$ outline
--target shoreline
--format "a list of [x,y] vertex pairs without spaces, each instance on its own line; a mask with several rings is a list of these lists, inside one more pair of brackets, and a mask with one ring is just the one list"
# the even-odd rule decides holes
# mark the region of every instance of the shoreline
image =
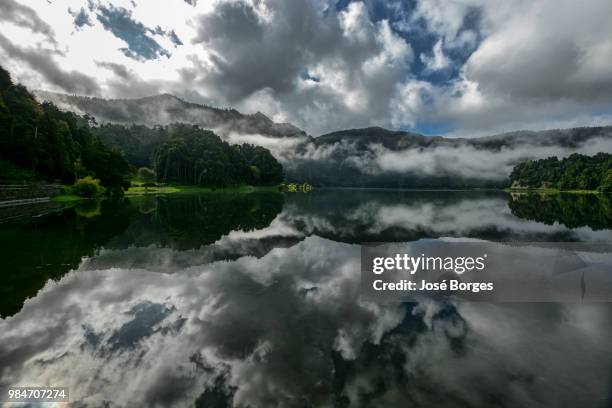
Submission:
[[[201,194],[207,193],[238,194],[247,194],[259,192],[281,192],[278,186],[243,186],[223,188],[217,188],[193,186],[175,186],[149,187],[145,192],[145,188],[141,186],[133,186],[124,192],[124,197],[136,197],[162,195]],[[78,201],[96,199],[95,197],[82,197],[71,194],[60,194],[49,197],[50,201],[62,203],[69,203]]]
[[206,193],[220,193],[247,194],[256,192],[273,191],[280,191],[278,186],[252,186],[248,185],[232,187],[218,188],[195,186],[167,185],[169,186],[153,187],[146,188],[141,186],[134,186],[125,191],[125,196],[136,196],[156,194],[183,194]]
[[553,194],[560,194],[558,193],[571,194],[585,195],[594,194],[598,195],[601,194],[608,194],[598,190],[564,190],[545,188],[508,188],[503,190],[510,193],[530,193]]
[[[350,190],[392,192],[454,192],[458,193],[481,192],[529,193],[548,194],[605,195],[609,193],[602,192],[598,190],[569,190],[547,189],[515,188],[488,188],[436,189],[414,188],[364,187],[333,187],[328,186],[314,188],[318,191],[333,190]],[[135,186],[131,187],[124,193],[126,197],[133,197],[153,195],[170,195],[214,193],[233,194],[248,194],[258,192],[283,192],[279,186],[243,186],[219,188],[171,185],[172,186],[153,187],[149,187],[145,192],[145,188],[141,186]],[[67,194],[62,194],[50,197],[51,201],[62,202],[71,202],[88,199],[88,198]]]

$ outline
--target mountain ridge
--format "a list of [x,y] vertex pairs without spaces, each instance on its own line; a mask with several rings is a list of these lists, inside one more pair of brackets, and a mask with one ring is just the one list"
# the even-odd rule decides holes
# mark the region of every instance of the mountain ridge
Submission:
[[224,109],[186,101],[172,94],[166,93],[138,98],[110,99],[105,98],[70,95],[40,90],[33,91],[38,99],[51,102],[60,108],[80,114],[87,114],[94,117],[99,123],[111,123],[129,125],[162,126],[177,123],[193,124],[205,128],[214,130],[224,136],[232,133],[255,134],[261,134],[269,137],[280,138],[306,137],[306,132],[289,123],[277,123],[259,111],[253,114],[244,114],[233,108]]
[[612,151],[612,126],[599,126],[539,131],[520,131],[475,138],[451,138],[439,136],[426,136],[410,132],[389,130],[378,127],[351,129],[333,132],[311,139],[296,148],[296,158],[287,166],[287,178],[292,181],[307,180],[317,186],[412,188],[501,188],[509,186],[508,177],[513,167],[522,161],[546,158],[551,156],[566,157],[574,153],[591,154]]
[[[552,139],[570,140],[576,138],[575,134],[567,135],[568,132],[573,133],[582,129],[588,132],[593,129],[612,130],[612,125],[538,130],[518,130],[477,137],[448,137],[441,135],[425,135],[414,132],[388,129],[380,126],[337,130],[313,137],[293,124],[286,122],[275,122],[260,111],[249,114],[242,113],[234,108],[221,108],[206,104],[190,102],[170,93],[164,93],[136,98],[107,98],[72,95],[41,90],[36,90],[32,92],[40,99],[52,102],[60,108],[82,114],[88,114],[103,123],[132,124],[148,126],[165,125],[176,123],[194,124],[225,133],[229,131],[248,133],[260,133],[265,136],[278,137],[307,137],[318,144],[333,143],[347,137],[354,139],[374,139],[381,141],[392,136],[405,141],[410,140],[424,146],[439,143],[449,143],[454,144],[458,142],[479,143],[485,144],[502,140],[517,142],[533,136],[543,139],[545,135]],[[161,108],[167,113],[176,115],[170,118],[143,118],[144,110],[148,109],[150,104],[158,104],[163,101],[165,106],[156,106],[157,112]],[[193,115],[179,113],[180,109],[189,109],[200,110],[205,117],[189,117]],[[113,104],[126,104],[125,106],[110,108],[106,113],[100,105],[110,105]],[[232,121],[241,122],[238,127]],[[108,118],[109,112],[114,117]]]
[[458,144],[465,143],[476,145],[486,145],[503,141],[515,143],[520,142],[540,142],[537,144],[556,144],[560,142],[572,143],[581,142],[593,137],[596,132],[606,136],[612,134],[612,124],[600,126],[586,126],[554,129],[536,130],[519,130],[477,137],[448,137],[440,135],[425,135],[414,132],[388,129],[378,126],[339,130],[328,133],[312,138],[319,145],[335,143],[345,138],[359,141],[363,139],[378,140],[382,141],[389,137],[393,137],[400,140],[419,142],[425,146],[440,143]]
[[162,131],[152,131],[155,125],[169,126],[180,122],[194,124],[214,131],[231,144],[249,143],[265,147],[284,165],[287,181],[308,182],[316,186],[353,187],[432,188],[500,188],[508,185],[508,177],[514,165],[522,161],[553,156],[564,157],[574,153],[590,154],[612,151],[612,126],[583,127],[537,131],[516,131],[474,138],[455,138],[440,136],[427,136],[413,132],[387,129],[375,126],[365,128],[340,130],[313,137],[293,125],[275,123],[262,112],[246,115],[234,109],[221,109],[184,101],[174,95],[164,94],[129,100],[90,98],[48,93],[41,96],[52,97],[60,108],[89,114],[97,118],[115,119],[109,122],[121,125],[129,123],[147,126],[150,130],[134,128],[118,129],[106,124],[91,129],[103,141],[125,153],[135,155],[140,158],[138,165],[147,165],[150,154],[167,135]]

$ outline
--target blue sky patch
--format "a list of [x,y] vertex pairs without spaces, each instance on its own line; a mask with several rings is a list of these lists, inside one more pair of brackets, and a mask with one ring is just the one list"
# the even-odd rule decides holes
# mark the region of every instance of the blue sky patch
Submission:
[[174,30],[163,30],[160,26],[156,26],[155,30],[148,30],[158,35],[165,36],[169,38],[175,46],[175,47],[178,46],[183,45],[182,41],[180,39],[177,35]]
[[[106,30],[110,31],[114,35],[127,43],[129,47],[120,49],[126,56],[138,60],[149,60],[156,59],[162,56],[170,57],[170,53],[165,49],[154,39],[149,35],[157,32],[137,21],[132,18],[131,12],[123,8],[108,7],[100,6],[98,9],[97,18]],[[174,34],[179,43],[178,37]]]
[[[416,6],[416,0],[389,1],[385,0],[370,0],[365,2],[372,21],[376,22],[387,20],[394,33],[410,44],[415,56],[410,68],[410,73],[414,78],[427,81],[435,85],[445,85],[458,77],[461,68],[478,47],[482,40],[480,32],[481,10],[475,7],[466,13],[463,23],[457,34],[460,37],[465,31],[470,31],[474,38],[474,43],[452,48],[443,47],[443,51],[450,63],[446,69],[431,71],[421,59],[421,55],[431,56],[434,45],[441,39],[438,35],[430,30],[423,19],[412,19]],[[338,0],[335,7],[338,12],[347,8],[350,3],[357,0]]]
[[401,128],[401,130],[419,133],[428,136],[433,136],[444,135],[453,131],[454,127],[451,123],[447,122],[418,122],[414,127],[406,128]]
[[320,78],[317,77],[311,74],[308,70],[305,70],[300,73],[300,77],[304,80],[311,80],[318,83],[320,82]]
[[68,9],[69,13],[74,17],[74,24],[77,29],[79,29],[86,25],[88,26],[92,26],[92,23],[89,17],[89,14],[84,10],[86,9],[82,8],[78,11],[73,11],[70,9]]

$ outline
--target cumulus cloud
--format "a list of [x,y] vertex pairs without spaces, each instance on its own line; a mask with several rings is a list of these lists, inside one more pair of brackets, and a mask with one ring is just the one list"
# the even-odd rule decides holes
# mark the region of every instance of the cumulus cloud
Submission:
[[[283,118],[301,125],[312,132],[320,132],[321,127],[368,124],[368,116],[384,116],[388,107],[380,103],[406,73],[412,57],[412,47],[394,33],[386,21],[373,23],[367,9],[362,3],[352,3],[340,13],[325,12],[320,2],[301,1],[290,4],[280,1],[272,1],[256,7],[246,2],[221,2],[218,7],[200,19],[198,41],[213,54],[211,72],[202,77],[206,87],[231,104],[248,105],[268,99],[279,101],[278,105],[271,104]],[[236,28],[227,31],[228,25]]]
[[499,27],[485,39],[466,64],[466,79],[477,82],[482,93],[504,94],[527,100],[534,99],[538,102],[552,101],[562,98],[577,100],[609,99],[612,91],[612,71],[603,64],[612,58],[612,30],[606,22],[612,14],[612,5],[605,1],[597,1],[584,8],[577,8],[571,3],[543,1],[518,5],[524,12],[519,15],[513,15],[501,25],[492,12],[485,13],[485,17],[493,20],[488,24]]
[[440,7],[439,2],[419,2],[418,15],[425,19],[432,29],[451,42],[457,40],[462,17],[470,6],[478,7],[482,41],[466,62],[456,80],[447,87],[432,88],[426,97],[434,102],[420,113],[431,120],[449,121],[457,124],[459,134],[468,135],[472,132],[532,127],[546,128],[555,127],[555,122],[583,116],[579,123],[589,124],[599,120],[591,115],[594,111],[605,112],[604,120],[609,123],[612,69],[603,68],[602,61],[609,58],[612,34],[606,21],[612,14],[612,6],[606,1],[591,2],[588,7],[577,10],[572,2],[516,2],[512,3],[475,1]]
[[[79,92],[115,97],[141,96],[145,88],[174,93],[189,100],[221,106],[235,106],[249,113],[259,110],[276,120],[291,122],[315,136],[331,130],[377,125],[396,128],[439,128],[452,135],[471,136],[509,130],[609,123],[612,116],[612,69],[608,62],[612,57],[612,33],[607,23],[612,15],[610,1],[596,0],[577,8],[570,0],[519,1],[515,2],[472,0],[457,2],[430,1],[404,2],[355,1],[342,6],[327,0],[280,1],[222,0],[207,2],[174,0],[171,14],[149,2],[122,0],[79,1],[68,9],[59,3],[40,3],[36,9],[15,0],[3,2],[0,33],[20,48],[44,46],[62,51],[57,60],[64,70],[96,78],[96,86],[83,88]],[[74,87],[49,79],[36,64],[23,66],[7,62],[15,77],[30,86],[74,92]],[[125,80],[125,75],[98,63],[118,64],[137,74],[138,80]],[[91,44],[96,44],[96,53],[91,53]]]
[[442,46],[443,44],[441,39],[434,46],[431,55],[421,54],[421,59],[428,69],[435,71],[436,70],[441,70],[447,68],[450,64],[449,60],[444,53]]

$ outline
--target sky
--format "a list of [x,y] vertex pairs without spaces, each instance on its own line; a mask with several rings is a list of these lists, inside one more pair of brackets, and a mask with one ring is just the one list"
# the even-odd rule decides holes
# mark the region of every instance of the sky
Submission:
[[111,98],[133,98],[168,92],[188,101],[222,107],[234,107],[245,113],[263,112],[277,122],[291,122],[314,136],[335,130],[373,126],[452,136],[471,137],[522,129],[532,130],[612,124],[612,1],[590,0],[578,4],[572,0],[459,0],[359,1],[339,0],[168,0],[164,2],[124,0],[1,0],[0,5],[0,62],[17,80],[32,89]]

